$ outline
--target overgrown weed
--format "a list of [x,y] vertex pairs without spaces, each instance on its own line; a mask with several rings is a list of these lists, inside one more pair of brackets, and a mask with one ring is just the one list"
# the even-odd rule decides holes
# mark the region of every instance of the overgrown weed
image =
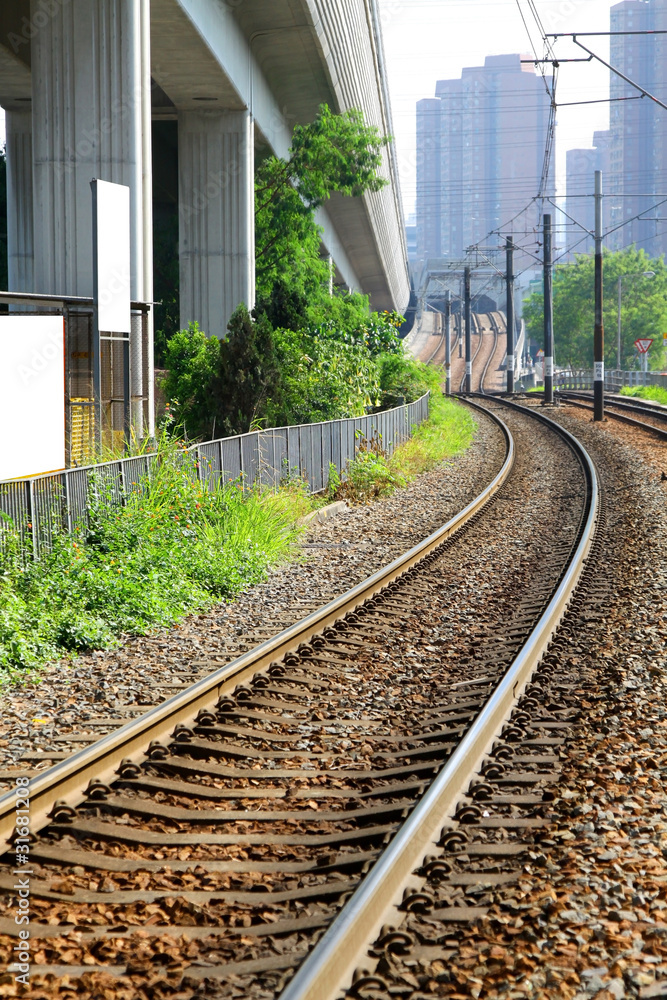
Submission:
[[476,429],[476,424],[469,412],[454,401],[443,396],[439,389],[431,393],[429,419],[416,429],[412,437],[388,457],[379,438],[369,441],[363,440],[353,461],[348,464],[342,477],[330,476],[328,493],[331,499],[345,499],[353,503],[362,504],[377,498],[389,495],[412,480],[418,475],[431,470],[443,461],[460,453],[470,446]]
[[230,484],[201,481],[194,457],[165,435],[160,441],[151,476],[129,486],[119,505],[113,483],[101,475],[93,477],[89,498],[90,524],[77,526],[72,534],[56,533],[50,551],[37,561],[27,561],[15,536],[8,535],[4,552],[0,557],[0,668],[10,673],[31,668],[67,654],[115,645],[122,634],[142,634],[176,623],[187,614],[227,599],[266,576],[267,570],[288,555],[300,532],[296,521],[310,510],[309,498],[300,484],[290,484],[278,490],[243,490],[241,481]]
[[621,387],[620,394],[629,396],[658,402],[667,405],[667,389],[660,386],[655,386]]

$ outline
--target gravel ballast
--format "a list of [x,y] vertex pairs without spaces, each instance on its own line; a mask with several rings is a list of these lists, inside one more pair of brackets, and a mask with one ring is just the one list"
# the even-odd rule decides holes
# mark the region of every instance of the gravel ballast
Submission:
[[469,450],[418,477],[407,487],[368,506],[351,508],[324,522],[306,526],[299,559],[273,571],[265,582],[253,587],[232,602],[187,618],[179,625],[153,635],[127,639],[117,648],[54,663],[25,684],[8,685],[2,694],[2,728],[0,732],[0,788],[10,788],[14,776],[42,770],[141,713],[299,619],[367,577],[447,521],[479,493],[501,467],[504,451],[502,435],[492,422],[480,414],[475,439]]
[[663,477],[666,449],[642,431],[612,422],[593,424],[589,415],[568,406],[547,411],[584,443],[599,469],[608,504],[601,559],[597,571],[598,595],[609,585],[605,601],[586,603],[565,645],[552,655],[554,675],[579,675],[580,716],[554,791],[556,799],[544,814],[548,822],[517,885],[494,892],[494,903],[487,915],[444,940],[438,956],[394,967],[384,978],[405,997],[492,998],[526,997],[619,1000],[623,997],[667,997],[667,678],[667,590],[665,504],[667,485]]

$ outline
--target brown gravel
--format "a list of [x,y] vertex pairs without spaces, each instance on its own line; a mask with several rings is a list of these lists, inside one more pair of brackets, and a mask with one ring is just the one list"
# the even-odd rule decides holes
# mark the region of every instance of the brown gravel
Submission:
[[518,884],[499,893],[488,915],[449,938],[427,958],[396,966],[394,976],[385,976],[400,997],[514,998],[619,1000],[623,997],[667,997],[667,651],[667,528],[665,521],[667,447],[642,431],[609,421],[597,426],[580,410],[563,406],[552,414],[586,444],[600,471],[609,506],[599,578],[612,581],[608,606],[582,615],[566,651],[557,653],[554,671],[578,673],[582,679],[580,725],[556,787],[556,802],[546,813],[551,825],[539,838],[540,865],[527,865]]
[[[365,768],[376,759],[382,739],[419,728],[434,710],[453,703],[449,684],[462,678],[501,671],[513,641],[506,631],[513,623],[510,612],[529,590],[536,571],[543,579],[545,559],[554,539],[573,541],[581,507],[575,488],[579,469],[563,443],[547,444],[544,433],[521,418],[511,418],[517,444],[517,462],[511,478],[473,530],[456,537],[430,569],[427,597],[415,598],[408,620],[382,634],[373,653],[347,663],[348,678],[331,673],[331,687],[322,691],[317,727],[305,726],[303,750],[322,753],[332,737],[340,745],[335,782],[330,774],[289,774],[290,787],[310,782],[308,794],[315,795],[315,783],[324,794],[322,808],[332,807],[335,790],[347,782],[346,767]],[[183,993],[178,988],[177,966],[243,961],[261,953],[256,939],[225,933],[209,942],[155,938],[144,941],[136,930],[130,942],[106,933],[102,942],[83,948],[75,930],[65,939],[35,940],[35,962],[125,962],[129,947],[137,957],[125,978],[114,986],[122,997],[130,977],[135,996],[259,997],[278,993],[284,974],[275,971],[261,980],[235,980],[233,972],[226,974],[224,985],[206,984],[199,990],[185,978]],[[91,871],[92,893],[112,892],[119,883],[151,887],[166,879],[159,901],[127,904],[101,900],[75,902],[69,890],[85,886],[86,871],[44,864],[35,868],[35,882],[53,878],[63,896],[55,905],[33,897],[38,921],[70,917],[77,927],[145,923],[147,927],[165,922],[171,916],[180,923],[201,926],[251,919],[245,904],[232,907],[228,901],[188,902],[173,897],[180,880],[166,870],[174,857],[172,848],[138,846],[130,855],[120,833],[107,843],[107,853],[160,864],[149,872],[122,880],[113,873],[101,880]],[[258,858],[276,858],[275,848],[262,844],[249,850],[216,846],[177,857],[198,872],[192,885],[207,889],[225,882],[208,876],[208,860],[243,856],[251,867]],[[99,971],[52,983],[35,981],[36,996],[78,996],[93,999],[114,988]],[[280,948],[290,959],[304,947],[306,937],[295,935],[275,939],[261,947]],[[273,916],[296,915],[301,904],[270,906],[262,899],[259,916],[266,922]],[[384,720],[384,731],[343,729],[348,722],[363,720]],[[546,521],[555,504],[557,529],[548,535],[534,531],[535,519]],[[557,476],[566,476],[572,490],[557,498]],[[85,835],[79,845],[86,850],[96,850],[94,839]],[[168,828],[169,824],[155,816],[150,831]],[[288,734],[299,732],[299,719],[282,728]],[[129,812],[121,817],[125,828],[137,825]],[[247,774],[265,782],[268,776],[248,768]],[[282,779],[271,776],[269,788],[280,789]],[[310,847],[287,855],[307,857]],[[74,848],[67,835],[58,844]],[[9,948],[11,942],[0,940],[0,946]],[[245,832],[256,829],[249,820]],[[46,842],[56,833],[43,833]]]
[[253,587],[232,602],[188,618],[170,630],[127,640],[118,649],[97,652],[51,665],[34,680],[4,688],[0,704],[0,790],[9,787],[14,775],[36,773],[161,701],[210,671],[210,666],[196,665],[196,661],[212,661],[219,667],[361,581],[447,521],[481,491],[499,468],[503,457],[503,439],[494,424],[480,416],[475,441],[468,451],[420,476],[405,489],[365,507],[357,507],[305,531],[299,559],[272,572],[266,582]]

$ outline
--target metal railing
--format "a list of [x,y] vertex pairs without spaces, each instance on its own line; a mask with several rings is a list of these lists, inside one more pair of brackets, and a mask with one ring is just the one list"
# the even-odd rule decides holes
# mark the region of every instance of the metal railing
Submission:
[[[205,482],[231,482],[241,479],[245,488],[277,486],[291,476],[299,476],[308,482],[312,493],[319,492],[327,486],[331,464],[341,475],[354,457],[362,439],[379,439],[382,449],[389,454],[412,435],[412,430],[429,416],[429,393],[414,402],[365,416],[263,430],[195,445],[184,452],[184,458],[190,456],[199,478]],[[149,479],[159,457],[156,452],[25,479],[0,482],[0,552],[10,534],[16,534],[22,547],[36,558],[51,546],[55,535],[89,523],[91,489],[121,505],[126,494],[141,488],[143,482]]]
[[[610,369],[605,372],[605,390],[614,391],[626,386],[630,387],[655,385],[667,388],[667,375],[655,372],[626,371]],[[584,390],[593,388],[593,371],[589,369],[567,369],[554,374],[554,388],[558,388]]]

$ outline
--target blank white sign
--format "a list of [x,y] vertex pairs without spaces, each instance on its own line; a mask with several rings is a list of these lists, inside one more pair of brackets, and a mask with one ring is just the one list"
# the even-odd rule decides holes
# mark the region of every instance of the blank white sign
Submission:
[[64,361],[65,333],[63,316],[0,315],[0,480],[20,478],[63,469],[65,465],[65,365]]
[[131,333],[131,282],[130,259],[130,187],[96,179],[93,183],[95,192],[94,198],[96,251],[95,291],[98,308],[98,327],[100,332],[126,334]]

